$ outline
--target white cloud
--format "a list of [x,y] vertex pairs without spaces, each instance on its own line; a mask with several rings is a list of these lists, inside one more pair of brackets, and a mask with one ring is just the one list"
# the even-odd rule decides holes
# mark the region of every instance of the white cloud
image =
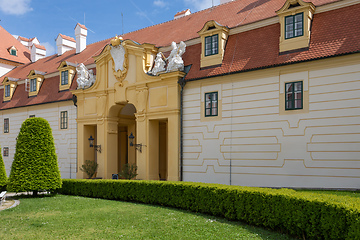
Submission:
[[161,7],[166,7],[167,5],[167,3],[162,0],[156,0],[152,3],[156,6]]
[[30,6],[31,0],[0,0],[0,10],[6,14],[13,15],[22,15],[28,12],[33,10]]
[[184,0],[185,4],[187,4],[191,6],[190,8],[192,12],[199,11],[208,8],[212,7],[213,4],[215,6],[220,4],[220,0]]
[[49,56],[54,54],[55,52],[55,47],[51,44],[49,42],[45,42],[43,43],[39,43],[42,45],[46,48],[46,56]]

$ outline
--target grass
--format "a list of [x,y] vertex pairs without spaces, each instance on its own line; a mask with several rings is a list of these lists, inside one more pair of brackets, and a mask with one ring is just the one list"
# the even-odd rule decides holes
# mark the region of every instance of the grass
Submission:
[[116,201],[60,195],[51,197],[29,198],[20,198],[20,205],[12,209],[5,210],[0,212],[0,239],[274,239],[278,240],[293,239],[285,235],[257,227],[251,226],[237,222],[231,222],[221,218],[175,209],[158,206]]

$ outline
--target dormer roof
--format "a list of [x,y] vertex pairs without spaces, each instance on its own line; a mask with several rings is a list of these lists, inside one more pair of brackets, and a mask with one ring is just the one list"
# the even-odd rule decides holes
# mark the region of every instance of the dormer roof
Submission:
[[[30,51],[23,45],[13,36],[8,32],[1,26],[0,27],[0,40],[1,38],[0,45],[0,59],[11,61],[11,62],[24,64],[25,63],[30,63]],[[9,53],[8,49],[12,47],[13,45],[17,50],[17,56],[16,56],[9,54]]]

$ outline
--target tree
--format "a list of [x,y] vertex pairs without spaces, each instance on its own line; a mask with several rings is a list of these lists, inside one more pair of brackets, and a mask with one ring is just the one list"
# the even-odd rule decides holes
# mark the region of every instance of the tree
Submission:
[[2,190],[7,183],[7,177],[5,169],[5,167],[1,153],[1,147],[0,150],[0,190]]
[[61,188],[62,184],[53,137],[49,123],[45,119],[39,118],[29,118],[23,122],[18,137],[17,136],[16,150],[11,169],[8,186],[8,191],[17,192],[32,191],[35,196],[39,190],[47,190],[52,191],[56,189]]

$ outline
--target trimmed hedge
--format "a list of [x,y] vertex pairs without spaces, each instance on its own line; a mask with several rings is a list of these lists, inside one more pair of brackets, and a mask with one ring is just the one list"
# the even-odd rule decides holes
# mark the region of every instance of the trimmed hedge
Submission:
[[16,147],[16,151],[14,156],[14,160],[12,164],[9,180],[7,187],[8,191],[17,192],[34,191],[34,194],[41,190],[54,190],[60,188],[62,183],[60,173],[58,166],[57,156],[55,151],[55,147],[51,128],[48,122],[42,118],[29,118],[23,122],[17,138]]
[[62,188],[57,191],[62,194],[118,200],[140,202],[150,204],[155,204],[184,209],[224,217],[231,220],[239,220],[254,225],[262,226],[276,230],[280,230],[288,234],[308,239],[360,239],[360,199],[357,198],[309,194],[305,192],[298,192],[288,189],[280,189],[258,188],[199,183],[181,182],[143,181],[113,180],[84,180],[64,179]]

